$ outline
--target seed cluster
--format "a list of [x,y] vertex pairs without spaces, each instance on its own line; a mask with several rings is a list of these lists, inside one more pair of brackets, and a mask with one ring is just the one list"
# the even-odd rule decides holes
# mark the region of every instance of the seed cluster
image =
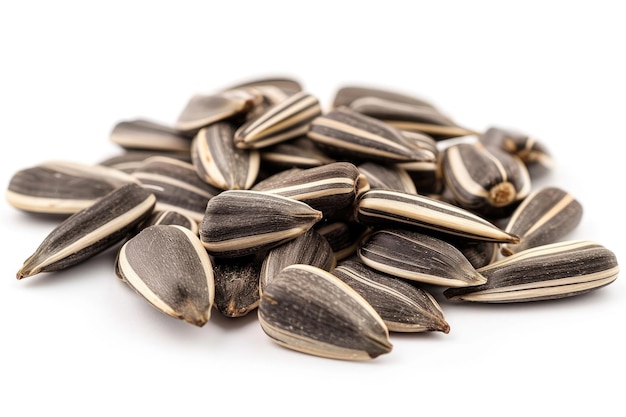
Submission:
[[[393,91],[355,85],[338,88],[328,110],[294,78],[259,78],[214,92],[192,96],[172,126],[143,119],[118,121],[109,137],[123,152],[94,165],[71,161],[47,161],[14,173],[6,192],[7,203],[25,212],[62,215],[61,223],[47,236],[17,272],[17,279],[68,268],[116,246],[115,275],[159,311],[200,327],[209,320],[213,308],[226,317],[242,317],[254,311],[265,334],[280,346],[313,355],[344,360],[367,360],[392,351],[390,332],[451,332],[441,302],[509,303],[549,300],[579,295],[612,283],[620,272],[615,254],[595,241],[563,240],[582,221],[582,205],[571,193],[555,186],[534,189],[532,181],[551,169],[552,157],[544,143],[518,130],[493,126],[482,133],[460,125],[427,100]],[[441,288],[440,302],[430,291]]]

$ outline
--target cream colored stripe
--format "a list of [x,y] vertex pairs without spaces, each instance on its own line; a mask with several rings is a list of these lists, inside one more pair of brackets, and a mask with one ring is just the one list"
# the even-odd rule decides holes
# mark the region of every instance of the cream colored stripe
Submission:
[[478,196],[486,199],[489,195],[488,190],[485,190],[482,185],[474,181],[471,175],[468,171],[466,167],[464,158],[461,155],[458,147],[450,147],[446,152],[447,158],[452,169],[453,179],[460,184],[461,191],[470,193],[472,195]]
[[160,174],[155,174],[143,172],[137,172],[132,174],[141,181],[152,181],[169,184],[175,187],[187,190],[205,197],[209,199],[214,196],[206,191],[202,189],[189,184],[189,183],[170,177]]
[[381,143],[390,148],[395,149],[403,153],[407,152],[408,148],[402,144],[379,135],[377,135],[369,131],[357,128],[346,123],[334,120],[327,117],[319,117],[314,123],[315,126],[321,126],[330,128],[356,136],[371,140],[378,143]]
[[547,223],[553,218],[562,212],[562,210],[574,200],[573,195],[567,194],[559,201],[540,217],[528,231],[523,235],[530,235],[538,229],[543,226]]

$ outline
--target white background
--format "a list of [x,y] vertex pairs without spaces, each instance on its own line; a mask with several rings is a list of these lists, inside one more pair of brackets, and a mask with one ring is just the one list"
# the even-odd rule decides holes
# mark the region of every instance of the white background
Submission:
[[[0,8],[0,88],[1,180],[5,188],[14,172],[53,158],[95,163],[120,151],[107,137],[117,121],[141,116],[172,124],[192,93],[211,91],[259,76],[285,75],[296,78],[327,106],[340,85],[358,83],[392,88],[432,100],[460,123],[479,130],[494,124],[521,129],[539,138],[549,147],[558,164],[543,182],[567,189],[585,206],[582,222],[570,238],[594,239],[624,258],[623,212],[626,75],[624,52],[626,29],[618,2],[448,2],[385,2],[208,2],[168,2],[167,6],[146,2],[4,2]],[[393,351],[365,364],[331,360],[290,351],[271,342],[263,333],[254,314],[240,319],[225,319],[216,312],[202,329],[160,314],[114,276],[112,251],[69,270],[16,281],[15,272],[57,223],[21,212],[6,203],[0,204],[2,247],[0,292],[0,414],[4,416],[40,415],[239,415],[357,415],[529,415],[624,415],[624,307],[626,300],[624,277],[591,294],[566,300],[518,305],[442,304],[451,333],[391,335]]]

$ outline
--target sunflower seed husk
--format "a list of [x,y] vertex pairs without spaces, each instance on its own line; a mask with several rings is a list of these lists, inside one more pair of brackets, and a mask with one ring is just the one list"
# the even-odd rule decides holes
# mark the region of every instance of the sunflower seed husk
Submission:
[[354,206],[357,196],[370,188],[366,179],[355,165],[349,162],[336,162],[316,167],[299,170],[290,170],[287,176],[284,171],[261,181],[253,186],[252,190],[267,192],[291,198],[305,203],[317,210],[322,211],[326,219],[350,220],[354,213]]
[[479,142],[472,143],[460,143],[447,147],[442,153],[442,170],[445,186],[449,190],[460,207],[485,215],[492,216],[499,212],[501,208],[510,207],[512,212],[516,204],[527,197],[531,189],[531,182],[527,168],[519,158],[495,148],[487,148]]
[[223,191],[212,186],[200,178],[195,168],[192,164],[173,158],[157,156],[146,159],[141,167],[137,168],[131,175],[139,180],[143,187],[154,193],[157,198],[156,210],[160,211],[169,210],[175,210],[190,216],[199,223],[202,221],[207,203],[212,197]]
[[292,139],[307,133],[310,122],[321,114],[321,107],[317,98],[306,92],[302,91],[293,95],[268,109],[258,116],[246,122],[235,131],[234,140],[236,147],[243,149],[257,149]]
[[431,160],[436,162],[440,152],[438,144],[432,137],[426,134],[421,132],[409,131],[401,130],[401,133],[404,138],[404,141],[407,145],[423,151],[427,151],[431,153]]
[[359,243],[371,230],[369,227],[353,221],[327,221],[325,222],[316,224],[314,227],[329,243],[335,255],[336,260],[340,261],[347,258],[356,253]]
[[239,317],[243,317],[258,307],[260,294],[259,285],[259,280],[262,261],[262,257],[255,254],[246,257],[233,259],[213,257],[213,267],[215,286],[215,301],[214,305],[223,316],[232,318]]
[[290,198],[266,192],[247,190],[227,190],[210,199],[206,207],[206,211],[200,226],[200,235],[202,243],[210,254],[217,257],[239,257],[265,251],[288,241],[304,233],[322,218],[322,212],[314,209],[307,204]]
[[189,229],[192,233],[197,235],[199,231],[199,226],[197,221],[189,215],[176,210],[166,210],[162,211],[154,211],[144,224],[140,225],[142,229],[154,225],[178,225]]
[[573,240],[540,246],[521,251],[478,270],[487,280],[485,284],[473,287],[461,288],[450,288],[444,291],[444,295],[447,299],[489,303],[504,303],[537,301],[564,298],[583,294],[610,284],[617,278],[619,267],[614,253],[596,242],[583,240]]
[[356,163],[371,161],[386,163],[392,163],[429,160],[433,157],[430,152],[420,149],[406,143],[402,132],[377,119],[364,115],[345,107],[340,107],[314,119],[311,123],[307,136],[321,149],[333,158],[342,159],[347,159]]
[[149,120],[143,119],[132,119],[118,122],[113,128],[109,137],[110,141],[126,149],[131,150],[166,151],[179,152],[189,152],[192,137],[169,126]]
[[478,136],[478,140],[487,146],[499,148],[520,158],[526,164],[530,174],[542,174],[551,169],[554,165],[554,161],[546,146],[542,142],[535,138],[515,129],[498,127],[493,126],[489,128],[482,134]]
[[232,119],[238,116],[244,115],[262,102],[263,98],[259,93],[249,89],[233,89],[213,94],[197,94],[191,97],[185,107],[181,112],[175,124],[176,129],[188,134],[196,134],[198,130],[213,123],[224,120]]
[[573,195],[558,187],[544,187],[536,190],[530,195],[518,206],[509,220],[505,230],[520,237],[520,242],[516,244],[500,244],[501,253],[506,256],[533,247],[554,243],[575,229],[582,219],[583,211],[582,205]]
[[393,190],[411,194],[418,194],[414,182],[406,170],[396,165],[383,164],[371,161],[362,163],[357,167],[367,180],[371,189],[380,189]]
[[336,92],[332,102],[332,108],[337,108],[343,106],[348,106],[356,100],[367,97],[389,100],[397,103],[401,103],[424,106],[434,107],[432,103],[424,99],[395,91],[369,86],[347,85],[338,89]]
[[403,227],[425,231],[432,230],[446,234],[463,237],[469,239],[496,242],[508,242],[515,243],[519,242],[519,237],[508,233],[481,217],[457,206],[429,197],[385,190],[368,190],[357,199],[357,221],[365,225],[375,227]]
[[320,268],[329,271],[335,267],[337,262],[332,248],[327,240],[316,230],[312,228],[303,234],[295,238],[268,251],[263,260],[260,274],[259,289],[260,295],[274,276],[287,266],[294,264],[301,264],[312,265]]
[[490,264],[498,259],[498,254],[499,244],[497,243],[486,241],[479,241],[467,239],[450,237],[445,237],[445,240],[457,248],[468,260],[472,266],[476,269],[483,267]]
[[170,316],[201,327],[209,320],[214,298],[214,279],[211,260],[195,234],[185,227],[170,225],[155,225],[144,229],[125,243],[117,254],[115,273],[136,292],[158,310]]
[[98,165],[110,167],[130,174],[136,169],[140,167],[147,158],[154,156],[158,156],[171,157],[186,162],[191,163],[191,156],[190,151],[179,152],[167,151],[128,150],[116,155],[112,156],[100,161]]
[[302,85],[299,81],[293,78],[276,76],[278,77],[264,77],[251,79],[235,84],[222,91],[235,90],[249,88],[266,88],[270,87],[279,89],[286,95],[290,96],[303,90]]
[[73,214],[60,223],[42,242],[33,254],[28,257],[16,275],[17,279],[25,278],[43,272],[51,272],[68,268],[84,261],[119,243],[151,214],[156,202],[156,198],[152,193],[135,183],[128,183],[114,190],[97,200],[92,205]]
[[477,285],[485,283],[485,278],[478,273],[465,256],[453,245],[439,238],[418,232],[401,229],[381,229],[373,232],[362,242],[357,252],[360,259],[363,263],[374,269],[393,276],[432,285],[454,287],[459,287]]
[[320,166],[337,161],[329,157],[324,153],[306,136],[300,136],[290,140],[266,147],[260,150],[262,164],[266,166],[270,166],[274,173],[284,169],[297,168],[305,169]]
[[192,141],[191,154],[192,162],[199,176],[211,185],[222,190],[235,189],[249,189],[256,181],[260,165],[260,152],[256,150],[238,149],[233,142],[235,128],[232,123],[224,121],[215,123],[200,130]]
[[308,265],[292,265],[287,267],[274,277],[264,291],[259,304],[258,315],[262,329],[272,340],[283,347],[307,354],[335,359],[361,361],[373,359],[392,350],[388,329],[380,316],[364,298],[337,277],[322,269]]
[[355,257],[342,262],[330,272],[339,278],[366,299],[379,314],[390,332],[418,332],[439,331],[447,334],[451,328],[444,318],[443,311],[439,304],[431,294],[425,290],[396,277],[378,271],[364,264]]
[[6,201],[14,207],[27,212],[68,216],[92,205],[95,201],[124,184],[140,182],[128,174],[109,167],[66,161],[47,161],[34,166],[18,171],[11,178],[5,195]]

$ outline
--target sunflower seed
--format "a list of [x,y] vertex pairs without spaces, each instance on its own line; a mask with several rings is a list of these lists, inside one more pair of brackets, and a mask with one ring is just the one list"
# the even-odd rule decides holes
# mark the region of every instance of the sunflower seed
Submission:
[[172,127],[159,123],[144,119],[135,119],[133,120],[125,120],[117,123],[112,130],[109,137],[110,141],[126,149],[131,150],[170,151],[189,152],[192,137],[177,130]]
[[27,212],[47,214],[70,215],[90,206],[98,199],[124,184],[140,182],[138,180],[124,172],[108,167],[65,161],[47,161],[32,167],[18,171],[11,178],[5,195],[6,201],[14,207]]
[[399,229],[381,229],[373,232],[362,242],[357,252],[360,259],[363,263],[374,269],[393,276],[423,283],[441,286],[459,287],[484,284],[486,279],[478,273],[468,260],[456,247],[441,239],[414,231]]
[[400,131],[377,119],[364,115],[345,107],[340,107],[314,119],[311,123],[307,136],[326,153],[332,157],[339,159],[347,159],[356,163],[371,161],[386,163],[390,163],[431,160],[432,153],[416,148],[412,145],[408,145]]
[[354,221],[324,221],[326,222],[316,224],[314,227],[329,243],[334,253],[336,260],[339,261],[347,258],[355,253],[361,240],[370,232],[370,228]]
[[522,251],[493,263],[478,270],[487,280],[485,284],[473,287],[461,288],[451,288],[444,291],[445,297],[451,300],[458,300],[489,303],[504,303],[548,300],[576,296],[610,284],[617,278],[619,267],[614,253],[596,242],[581,240],[574,240],[540,246]]
[[321,114],[321,107],[317,98],[305,92],[299,92],[271,107],[257,117],[247,121],[235,131],[234,140],[236,147],[244,149],[257,149],[292,139],[305,134],[308,130],[310,122]]
[[329,243],[319,232],[314,229],[309,229],[307,232],[287,242],[268,251],[263,260],[260,273],[259,288],[261,295],[263,290],[275,275],[276,275],[285,267],[294,264],[301,264],[312,265],[320,268],[329,271],[336,266],[336,260],[333,250]]
[[554,243],[576,228],[580,222],[583,214],[582,204],[575,199],[573,195],[558,187],[544,187],[536,190],[519,205],[509,220],[505,230],[520,237],[520,242],[516,244],[501,244],[501,253],[506,256],[533,247]]
[[230,122],[218,122],[200,130],[192,141],[191,154],[192,162],[197,172],[206,182],[215,187],[222,190],[235,189],[250,189],[257,178],[260,165],[260,153],[256,150],[248,150],[236,148],[233,140],[235,129]]
[[259,285],[259,280],[262,261],[262,257],[255,255],[251,255],[246,257],[233,259],[213,257],[213,269],[215,285],[215,306],[220,313],[224,316],[233,318],[238,317],[243,317],[258,307],[260,294]]
[[118,253],[115,266],[115,273],[136,292],[158,310],[170,316],[201,327],[209,320],[214,298],[214,279],[211,260],[201,244],[197,236],[188,229],[180,226],[166,225],[155,225],[144,229],[125,243]]
[[166,210],[164,211],[154,211],[144,224],[140,225],[142,229],[153,225],[178,225],[189,229],[192,233],[197,235],[199,231],[199,226],[195,219],[184,213],[174,210]]
[[498,208],[511,207],[511,212],[515,205],[530,194],[531,183],[528,171],[519,158],[495,148],[487,148],[479,142],[473,143],[459,143],[448,147],[443,151],[442,160],[442,172],[445,185],[452,194],[456,202],[461,207],[485,215],[493,215],[498,212]]
[[459,250],[468,260],[472,266],[476,269],[486,266],[497,260],[498,254],[499,244],[497,243],[486,241],[478,241],[460,238],[450,237],[446,236],[445,240]]
[[463,237],[467,239],[517,243],[520,238],[508,233],[481,217],[454,205],[429,197],[385,190],[368,190],[357,199],[357,221],[368,226],[393,227],[405,227],[420,230],[433,230],[437,232]]
[[416,332],[439,331],[448,334],[450,327],[444,318],[442,309],[433,296],[425,290],[396,277],[378,271],[353,258],[342,262],[330,272],[339,278],[360,294],[380,315],[390,332]]
[[338,89],[336,92],[332,102],[332,107],[337,108],[343,106],[348,106],[356,100],[367,97],[377,98],[392,101],[398,103],[410,104],[414,105],[434,107],[432,103],[422,98],[393,91],[386,89],[378,88],[371,86],[347,85]]
[[178,152],[166,151],[129,150],[117,155],[112,156],[100,161],[98,165],[110,167],[130,174],[136,169],[140,167],[147,158],[154,156],[158,156],[171,157],[186,162],[191,163],[191,156],[190,151]]
[[367,180],[371,189],[380,189],[393,190],[403,192],[410,194],[418,194],[414,182],[405,169],[398,166],[383,164],[375,162],[364,162],[357,167]]
[[262,102],[263,98],[260,94],[244,89],[233,89],[213,94],[197,94],[192,96],[180,114],[175,124],[176,129],[185,133],[194,134],[200,129],[213,123],[224,120],[233,119],[234,117],[244,115],[256,106]]
[[336,160],[327,156],[306,136],[300,136],[290,140],[266,147],[260,150],[261,160],[265,166],[270,166],[274,173],[284,169],[297,168],[303,169],[321,166],[329,163],[336,162]]
[[283,172],[269,177],[253,186],[252,190],[263,191],[291,198],[306,203],[315,209],[323,212],[325,219],[345,219],[350,220],[354,212],[354,204],[357,196],[370,188],[367,180],[354,164],[347,162],[335,162],[316,167],[300,170],[290,170],[291,174],[287,175]]
[[200,235],[202,243],[210,254],[217,257],[240,257],[268,250],[292,239],[304,233],[322,218],[322,212],[314,209],[302,202],[286,197],[265,192],[248,190],[227,190],[210,199],[206,207],[206,211],[200,226]]
[[160,211],[169,210],[176,210],[191,217],[199,223],[202,221],[207,203],[213,196],[219,194],[222,190],[217,189],[204,181],[200,178],[195,168],[192,164],[173,158],[157,156],[146,159],[141,167],[137,168],[131,175],[139,180],[143,187],[154,193],[157,198],[156,210]]
[[292,265],[287,267],[274,277],[264,291],[259,304],[258,315],[262,329],[274,342],[286,348],[312,355],[336,359],[361,361],[373,359],[392,350],[388,329],[379,315],[365,299],[338,278],[322,269],[308,265]]
[[28,257],[16,275],[20,279],[41,273],[62,270],[82,262],[115,245],[120,242],[151,214],[156,202],[155,196],[147,190],[135,183],[128,183],[114,190],[97,200],[91,205],[71,215],[58,225],[41,243],[34,253]]
[[279,89],[286,95],[290,96],[298,92],[302,91],[302,85],[298,80],[288,77],[264,77],[247,80],[226,88],[224,91],[235,90],[249,88],[266,88],[270,87]]

